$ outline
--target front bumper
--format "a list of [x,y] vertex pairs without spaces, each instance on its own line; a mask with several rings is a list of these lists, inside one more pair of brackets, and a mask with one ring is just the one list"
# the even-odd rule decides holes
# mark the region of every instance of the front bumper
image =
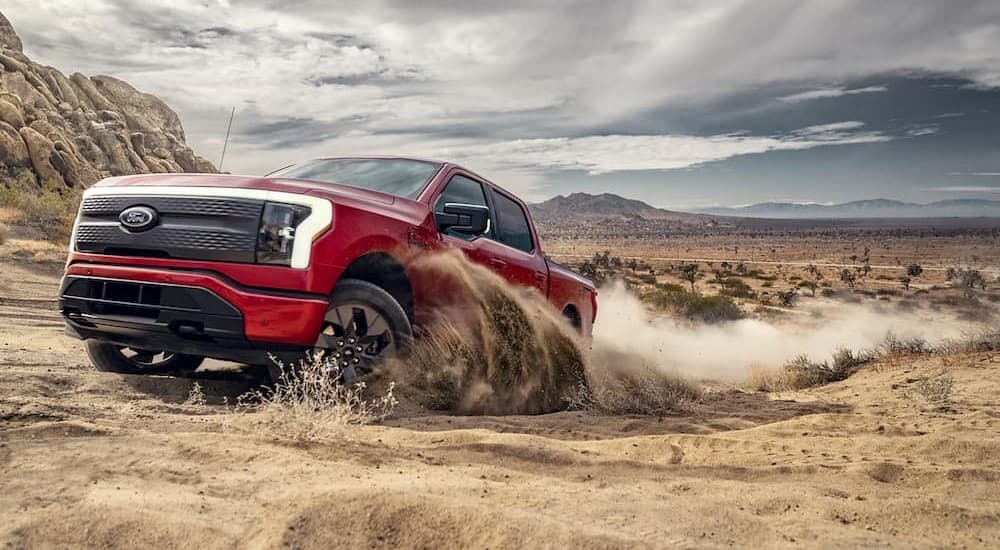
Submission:
[[244,287],[211,273],[80,263],[68,266],[60,294],[60,309],[66,321],[68,335],[84,339],[95,338],[138,349],[160,350],[248,363],[266,362],[268,353],[305,350],[314,343],[327,308],[327,301],[321,296],[263,290]]

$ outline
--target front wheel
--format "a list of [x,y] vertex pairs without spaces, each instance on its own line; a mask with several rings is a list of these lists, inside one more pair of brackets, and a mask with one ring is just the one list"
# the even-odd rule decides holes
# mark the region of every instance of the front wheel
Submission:
[[97,340],[91,339],[86,341],[86,349],[93,365],[100,371],[124,374],[158,374],[181,371],[192,371],[198,368],[205,358],[163,351],[135,349]]
[[351,383],[357,375],[366,374],[390,357],[398,356],[406,349],[413,337],[412,325],[404,310],[397,300],[384,289],[366,281],[345,278],[337,284],[330,298],[330,304],[314,347],[314,356],[336,367],[345,382]]

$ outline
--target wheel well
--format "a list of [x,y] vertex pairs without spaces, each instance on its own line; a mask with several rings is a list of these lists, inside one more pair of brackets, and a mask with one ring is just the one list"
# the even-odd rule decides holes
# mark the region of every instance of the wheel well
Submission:
[[358,279],[374,284],[389,293],[402,307],[410,321],[413,322],[413,294],[411,284],[402,264],[388,254],[380,252],[375,252],[363,255],[351,262],[341,276],[342,279]]
[[569,320],[573,327],[580,329],[582,325],[581,317],[578,309],[573,305],[571,304],[566,306],[563,310],[562,314]]

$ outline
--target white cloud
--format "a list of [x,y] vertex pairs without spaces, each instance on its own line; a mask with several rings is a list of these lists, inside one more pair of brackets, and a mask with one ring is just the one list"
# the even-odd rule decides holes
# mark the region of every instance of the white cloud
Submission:
[[[191,142],[208,158],[217,159],[232,105],[238,109],[226,165],[230,170],[258,173],[311,154],[418,151],[445,158],[451,150],[486,157],[491,148],[532,159],[532,163],[593,171],[689,166],[737,155],[835,144],[885,141],[887,136],[857,131],[859,126],[819,126],[786,136],[588,136],[596,127],[612,133],[622,121],[637,120],[653,109],[707,102],[728,94],[793,83],[817,88],[785,97],[786,101],[885,91],[884,85],[850,89],[820,85],[895,71],[940,72],[964,76],[980,86],[1000,86],[1000,2],[964,2],[962,8],[936,1],[797,0],[704,2],[645,0],[546,3],[465,1],[460,10],[450,3],[384,0],[356,3],[304,0],[282,4],[273,0],[220,1],[186,0],[8,0],[2,9],[22,35],[28,55],[66,71],[113,74],[163,98],[181,114]],[[514,174],[530,182],[532,175]]]
[[869,93],[888,92],[887,86],[870,86],[861,88],[849,89],[841,87],[820,89],[812,90],[784,96],[778,98],[779,101],[788,102],[796,102],[815,99],[835,98],[847,95],[853,95]]
[[881,142],[890,140],[890,136],[877,132],[849,132],[864,125],[859,122],[852,121],[804,128],[786,135],[773,137],[738,135],[696,136],[674,135],[612,135],[569,138],[521,139],[490,144],[461,151],[464,156],[478,156],[498,158],[509,164],[549,168],[584,170],[592,174],[637,170],[665,170],[682,169],[737,156],[775,151],[808,149],[823,146]]
[[947,175],[954,176],[966,176],[985,177],[989,177],[1000,176],[1000,172],[952,172]]

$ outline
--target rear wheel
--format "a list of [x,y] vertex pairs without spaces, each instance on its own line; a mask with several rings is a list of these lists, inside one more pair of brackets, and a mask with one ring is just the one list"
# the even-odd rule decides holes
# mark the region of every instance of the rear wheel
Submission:
[[192,371],[198,368],[205,358],[155,350],[141,350],[92,339],[86,341],[86,349],[93,365],[100,371],[127,374],[156,374],[181,371]]
[[385,360],[403,353],[412,339],[412,326],[403,308],[393,296],[377,285],[357,279],[346,279],[339,282],[331,295],[330,304],[314,347],[314,357],[325,361],[338,371],[344,382],[352,383],[357,376],[369,373]]

